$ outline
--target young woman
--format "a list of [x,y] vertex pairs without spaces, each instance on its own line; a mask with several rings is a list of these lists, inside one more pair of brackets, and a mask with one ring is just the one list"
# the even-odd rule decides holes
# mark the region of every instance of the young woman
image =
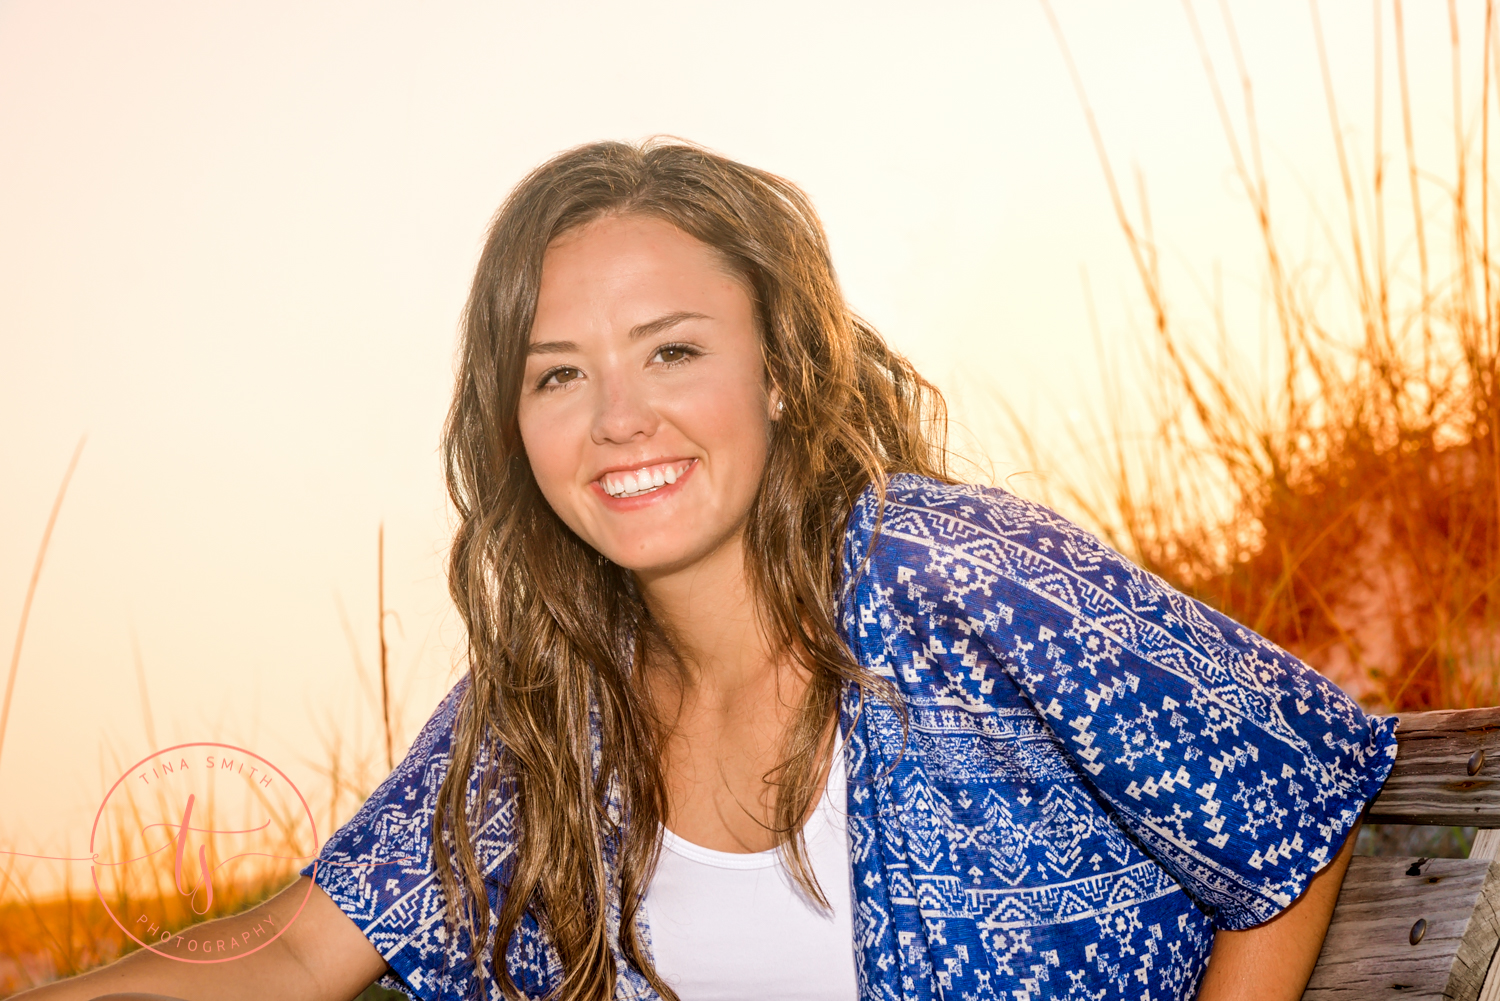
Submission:
[[806,197],[787,181],[678,142],[599,143],[561,154],[522,181],[496,216],[466,311],[459,381],[445,439],[450,491],[461,519],[450,562],[451,592],[469,630],[469,668],[394,772],[289,890],[256,910],[184,933],[205,940],[291,922],[273,946],[236,962],[195,967],[141,951],[106,969],[26,996],[58,1000],[139,991],[183,998],[351,998],[376,977],[418,998],[884,998],[1297,999],[1316,960],[1364,805],[1380,789],[1394,752],[1393,721],[1367,718],[1337,688],[1265,640],[1169,588],[1050,511],[1000,490],[955,484],[944,474],[941,397],[843,302],[820,225]]

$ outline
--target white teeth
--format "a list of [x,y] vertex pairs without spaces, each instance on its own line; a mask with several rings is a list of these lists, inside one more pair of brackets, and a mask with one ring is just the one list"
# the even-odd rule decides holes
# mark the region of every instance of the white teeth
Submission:
[[669,484],[674,484],[679,478],[678,464],[669,464],[653,467],[648,467],[616,474],[607,474],[598,481],[606,493],[614,498],[636,496],[653,491]]

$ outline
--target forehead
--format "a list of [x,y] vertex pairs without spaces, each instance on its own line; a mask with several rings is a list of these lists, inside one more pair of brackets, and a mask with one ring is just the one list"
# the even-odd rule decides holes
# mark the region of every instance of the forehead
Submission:
[[641,214],[607,215],[561,234],[550,243],[544,255],[535,324],[546,326],[547,321],[607,308],[660,307],[700,309],[711,301],[740,296],[749,298],[745,280],[719,251],[663,219]]

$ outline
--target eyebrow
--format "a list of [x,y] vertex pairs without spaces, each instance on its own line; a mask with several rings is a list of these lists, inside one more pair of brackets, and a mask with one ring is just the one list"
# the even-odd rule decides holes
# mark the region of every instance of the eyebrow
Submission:
[[[631,329],[628,336],[632,342],[664,331],[683,322],[691,320],[706,320],[713,319],[705,314],[691,311],[675,311],[637,325]],[[530,342],[527,351],[527,355],[564,353],[578,351],[578,345],[571,341]]]

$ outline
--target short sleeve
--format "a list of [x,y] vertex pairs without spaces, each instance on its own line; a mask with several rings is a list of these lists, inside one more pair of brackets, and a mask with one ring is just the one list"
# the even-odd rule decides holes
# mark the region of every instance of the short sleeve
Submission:
[[[437,795],[450,768],[452,731],[468,683],[465,677],[448,693],[419,733],[407,755],[370,796],[354,816],[325,842],[316,862],[303,869],[359,928],[392,968],[381,984],[422,999],[465,999],[479,996],[473,950],[465,935],[455,936],[446,925],[446,900],[433,866],[431,832]],[[556,968],[556,957],[528,915],[511,944],[511,971],[521,989],[543,995]],[[513,851],[512,811],[502,808],[490,809],[475,833],[475,849],[487,877],[493,877]],[[491,910],[498,908],[497,888],[491,878]],[[499,997],[491,975],[487,984],[489,996]]]
[[[1000,674],[1019,689],[1049,727],[1081,778],[1124,828],[1206,910],[1218,928],[1242,929],[1265,922],[1290,904],[1332,858],[1388,775],[1395,755],[1395,718],[1369,717],[1336,686],[1275,644],[1168,586],[1047,508],[998,489],[942,484],[916,476],[897,476],[887,491],[878,537],[850,530],[845,568],[864,567],[865,587],[880,587],[892,620],[882,630],[909,634],[899,662],[870,665],[896,679],[945,671],[951,696],[970,708],[982,706]],[[868,492],[850,519],[874,530],[878,504]]]

